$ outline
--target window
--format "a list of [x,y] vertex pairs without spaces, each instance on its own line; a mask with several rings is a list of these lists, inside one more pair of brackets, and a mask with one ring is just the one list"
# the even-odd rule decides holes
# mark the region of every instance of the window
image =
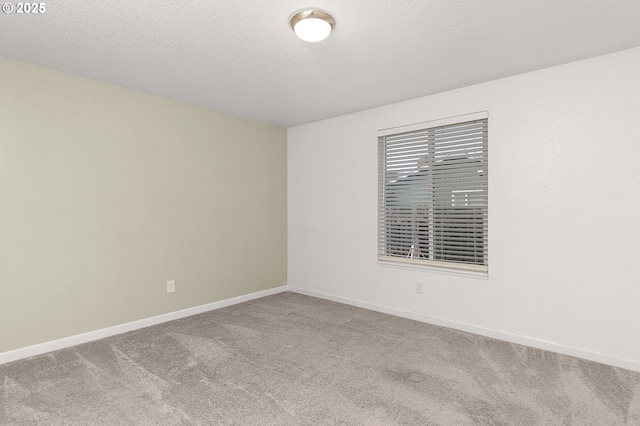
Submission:
[[387,130],[378,132],[379,154],[379,245],[378,258],[382,261],[398,262],[438,267],[486,272],[488,268],[488,121],[486,112]]

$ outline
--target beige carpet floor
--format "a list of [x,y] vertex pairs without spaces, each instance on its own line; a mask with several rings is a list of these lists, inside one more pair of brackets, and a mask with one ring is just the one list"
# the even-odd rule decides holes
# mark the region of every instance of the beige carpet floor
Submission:
[[446,425],[640,425],[640,373],[408,320],[288,292],[0,366],[0,425]]

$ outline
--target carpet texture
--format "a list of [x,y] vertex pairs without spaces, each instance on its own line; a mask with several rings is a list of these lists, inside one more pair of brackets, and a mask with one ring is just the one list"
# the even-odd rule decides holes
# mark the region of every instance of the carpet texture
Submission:
[[324,300],[287,292],[0,366],[0,425],[453,425],[640,425],[640,373],[374,312]]

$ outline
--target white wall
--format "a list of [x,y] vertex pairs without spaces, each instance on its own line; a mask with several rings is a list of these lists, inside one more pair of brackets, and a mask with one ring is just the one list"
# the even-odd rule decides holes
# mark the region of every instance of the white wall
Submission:
[[[288,285],[308,293],[595,360],[640,371],[640,124],[640,48],[417,99],[288,129]],[[487,110],[489,114],[489,189],[489,275],[486,280],[422,270],[393,268],[377,265],[377,129]],[[424,295],[415,295],[414,284],[424,282]]]
[[[0,58],[0,353],[38,344],[286,285],[286,129],[10,60]],[[176,293],[166,294],[166,280],[176,280]]]

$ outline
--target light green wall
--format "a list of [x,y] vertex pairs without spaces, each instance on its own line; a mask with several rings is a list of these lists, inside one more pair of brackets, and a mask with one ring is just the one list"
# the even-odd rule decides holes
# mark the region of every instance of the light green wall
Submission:
[[[0,58],[0,352],[14,349],[250,293],[286,284],[286,129],[6,59]],[[166,280],[176,279],[176,293],[166,294]]]

